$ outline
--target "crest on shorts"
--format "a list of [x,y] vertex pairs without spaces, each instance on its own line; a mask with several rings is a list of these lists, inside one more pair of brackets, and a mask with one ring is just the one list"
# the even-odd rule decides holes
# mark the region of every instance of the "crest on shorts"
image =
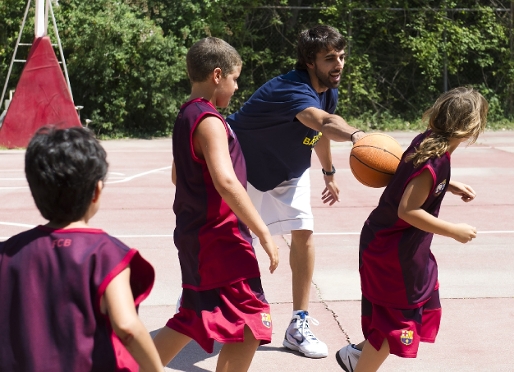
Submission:
[[409,330],[403,330],[401,333],[400,339],[402,343],[408,346],[412,344],[413,340],[413,331]]
[[261,317],[262,323],[265,327],[270,328],[271,326],[271,315],[268,313],[261,313]]
[[443,191],[445,187],[447,182],[445,178],[436,188],[434,193],[436,197],[437,196]]

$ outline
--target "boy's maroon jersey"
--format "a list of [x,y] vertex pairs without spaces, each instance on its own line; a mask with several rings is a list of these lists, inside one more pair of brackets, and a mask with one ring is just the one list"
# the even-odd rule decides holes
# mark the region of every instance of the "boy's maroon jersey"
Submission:
[[176,215],[176,226],[174,237],[181,265],[183,287],[198,290],[207,290],[228,285],[241,280],[260,276],[257,260],[251,243],[252,239],[248,228],[233,212],[215,188],[205,160],[196,157],[193,146],[193,134],[199,123],[207,116],[216,116],[225,127],[228,141],[228,149],[236,176],[246,189],[246,168],[244,158],[235,134],[210,102],[200,98],[189,101],[182,106],[175,123],[173,134],[173,153],[176,170],[176,192],[173,209]]
[[411,161],[405,162],[406,155],[412,152],[431,132],[428,131],[417,136],[405,152],[395,174],[381,196],[378,206],[372,212],[363,226],[360,242],[360,269],[362,294],[372,302],[383,306],[399,308],[414,308],[424,305],[438,285],[437,279],[438,273],[436,261],[430,250],[433,234],[414,227],[398,217],[398,207],[406,186],[415,177],[425,170],[429,171],[433,179],[432,189],[427,199],[421,208],[436,217],[450,181],[450,154],[446,153],[438,158],[432,158],[415,169]]
[[130,282],[136,305],[148,296],[153,285],[154,271],[151,265],[141,257],[137,251],[126,246],[101,230],[84,228],[55,230],[40,226],[19,234],[0,244],[0,368],[1,372],[20,371],[138,371],[138,366],[113,332],[108,317],[100,313],[100,301],[108,284],[127,266],[131,265],[131,277]]

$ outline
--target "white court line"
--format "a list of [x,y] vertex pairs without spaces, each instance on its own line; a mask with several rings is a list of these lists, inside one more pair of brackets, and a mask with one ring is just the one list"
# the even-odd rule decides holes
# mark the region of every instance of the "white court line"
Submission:
[[[334,235],[360,235],[360,232],[350,232],[332,233],[324,233],[314,232],[313,235],[325,235],[329,236]],[[289,233],[288,235],[290,235]]]
[[[173,237],[173,234],[148,234],[150,235],[139,234],[123,235],[109,234],[118,238],[168,238]],[[328,232],[316,233],[315,231],[314,235],[331,236],[356,235],[360,235],[360,232]],[[478,235],[485,234],[514,234],[514,230],[496,231],[482,231],[478,230]],[[27,224],[8,222],[4,222],[0,221],[0,225],[12,226],[32,228],[36,226],[34,225]],[[0,237],[0,239],[7,239],[10,237]],[[289,235],[288,233],[283,235]]]
[[[149,174],[154,173],[165,170],[171,169],[171,166],[155,169],[141,173],[115,181],[106,181],[106,184],[111,184],[128,182],[136,178],[138,178]],[[29,186],[10,187],[6,186],[4,187],[0,187],[0,190],[10,190],[23,189],[27,189],[28,187]]]
[[[478,230],[477,233],[478,235],[485,234],[513,234],[514,230],[500,231],[484,231]],[[318,233],[314,232],[313,235],[329,235],[327,236],[334,235],[360,235],[360,232],[351,232],[331,233]]]
[[155,235],[117,235],[109,234],[116,237],[117,238],[172,238],[173,236],[173,234]]
[[514,233],[514,231],[481,231],[479,230],[478,229],[477,234],[507,234]]
[[35,225],[25,224],[20,223],[2,222],[0,220],[0,225],[15,226],[22,227],[26,227],[31,228],[35,227]]
[[[144,235],[125,235],[109,234],[115,237],[120,239],[125,238],[171,238],[174,236],[171,234],[166,234]],[[314,235],[327,235],[331,236],[344,235],[360,235],[360,232],[350,232],[346,233],[314,233]],[[479,231],[478,234],[510,234],[514,233],[514,231]],[[0,237],[0,239],[7,239],[7,237]],[[33,226],[25,225],[29,227],[35,227]],[[288,235],[287,233],[283,235]]]
[[107,180],[106,184],[110,184],[127,182],[139,177],[140,177],[153,173],[165,170],[171,169],[171,166],[167,166],[167,167],[160,168],[137,174],[120,180],[110,182],[108,181]]
[[[329,235],[327,236],[333,235],[337,236],[338,235],[359,235],[361,232],[314,232],[314,235]],[[134,235],[116,235],[122,237],[168,237],[174,235],[164,234],[165,235],[159,234],[152,234],[148,235],[140,234]],[[484,231],[479,230],[478,233],[481,234],[510,234],[514,233],[514,230],[510,230]],[[25,227],[35,227],[36,225],[27,224],[21,223],[0,221],[0,225],[14,226]],[[287,233],[283,235],[288,235]]]
[[[109,233],[109,235],[113,236],[120,239],[131,238],[173,238],[173,234],[166,234],[144,235],[120,235]],[[359,235],[361,232],[349,232],[345,233],[314,233],[314,235],[327,235],[331,236],[344,235]],[[486,234],[514,234],[514,231],[479,231],[477,235]],[[0,222],[0,224],[16,226],[27,227],[31,228],[36,227],[33,225],[26,225],[22,224],[6,223]],[[0,241],[6,240],[10,238],[10,236],[0,236]],[[287,233],[283,235],[288,235]]]

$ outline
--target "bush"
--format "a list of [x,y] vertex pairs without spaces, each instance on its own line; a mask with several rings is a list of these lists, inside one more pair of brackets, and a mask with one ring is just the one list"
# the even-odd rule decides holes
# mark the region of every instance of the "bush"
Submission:
[[185,65],[185,47],[176,44],[172,38],[163,36],[162,30],[147,18],[138,18],[131,8],[123,3],[104,0],[84,1],[71,0],[61,1],[56,15],[59,19],[58,24],[65,25],[64,31],[60,32],[64,47],[75,103],[85,107],[81,112],[82,119],[88,118],[92,121],[89,126],[99,135],[107,135],[112,137],[127,136],[167,135],[171,133],[174,117],[189,89],[179,83],[186,78]]

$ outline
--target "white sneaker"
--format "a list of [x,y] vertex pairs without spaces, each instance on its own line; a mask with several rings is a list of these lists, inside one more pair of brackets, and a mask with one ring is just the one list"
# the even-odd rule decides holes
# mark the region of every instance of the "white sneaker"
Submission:
[[351,344],[344,347],[339,350],[336,354],[336,359],[338,363],[343,369],[344,371],[349,372],[353,372],[356,366],[358,361],[361,354],[360,350],[356,349],[354,344]]
[[322,358],[327,357],[328,353],[327,345],[316,338],[311,331],[309,327],[309,320],[315,325],[320,324],[317,320],[309,316],[307,311],[302,311],[295,315],[294,315],[288,328],[285,333],[285,337],[283,341],[283,346],[292,350],[298,351],[307,357],[314,358]]

